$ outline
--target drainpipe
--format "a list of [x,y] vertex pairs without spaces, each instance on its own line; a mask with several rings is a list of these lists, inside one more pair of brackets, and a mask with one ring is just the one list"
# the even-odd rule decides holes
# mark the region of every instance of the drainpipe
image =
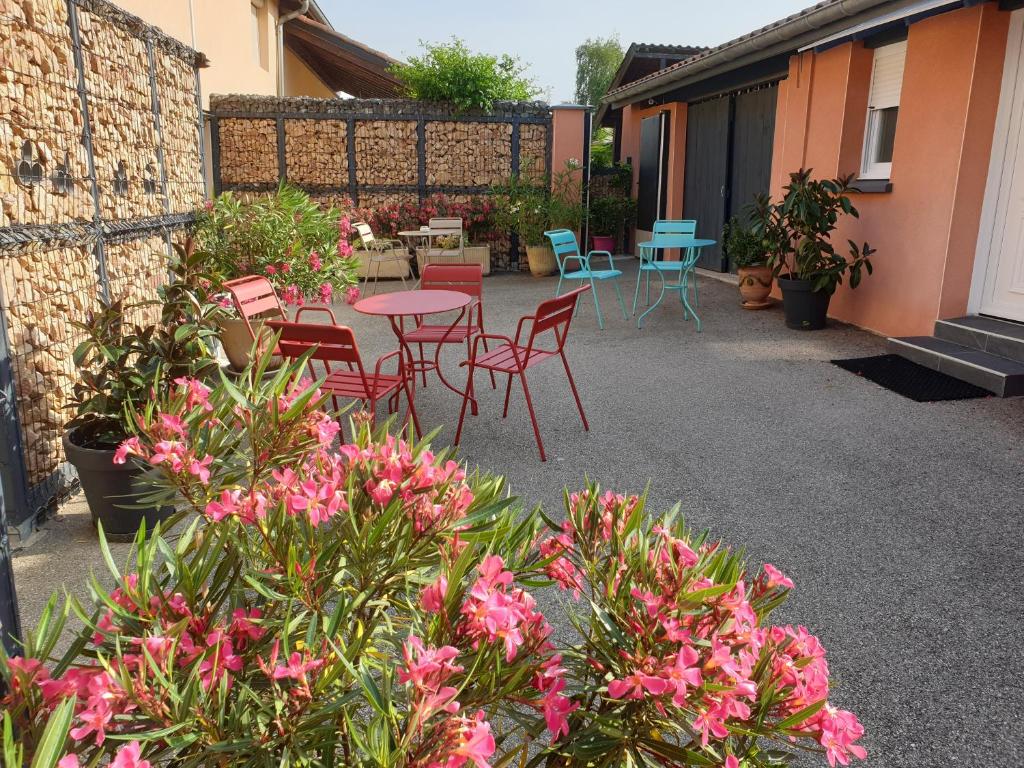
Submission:
[[286,23],[294,19],[307,13],[310,5],[310,0],[301,0],[300,7],[296,10],[283,16],[278,16],[277,27],[277,93],[278,97],[284,97],[284,27]]

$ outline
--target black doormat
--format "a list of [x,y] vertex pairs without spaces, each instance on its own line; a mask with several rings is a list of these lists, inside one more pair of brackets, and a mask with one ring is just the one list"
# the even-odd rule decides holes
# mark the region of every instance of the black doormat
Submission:
[[898,355],[886,354],[872,357],[832,360],[833,364],[867,379],[885,388],[918,402],[928,402],[979,398],[993,396],[989,391],[918,364]]

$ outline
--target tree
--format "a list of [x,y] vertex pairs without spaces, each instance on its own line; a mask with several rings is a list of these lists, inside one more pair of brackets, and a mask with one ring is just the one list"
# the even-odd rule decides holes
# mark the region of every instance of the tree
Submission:
[[623,58],[623,49],[616,34],[606,38],[589,38],[576,48],[576,59],[577,65],[575,98],[577,103],[596,106],[604,96]]
[[410,57],[408,63],[392,65],[391,71],[403,82],[407,96],[418,100],[448,102],[460,110],[478,109],[489,110],[495,102],[503,100],[520,101],[532,99],[540,92],[534,82],[525,75],[526,68],[515,58],[507,54],[497,56],[470,51],[462,41],[453,37],[451,43],[439,44],[422,43],[425,53],[421,56]]

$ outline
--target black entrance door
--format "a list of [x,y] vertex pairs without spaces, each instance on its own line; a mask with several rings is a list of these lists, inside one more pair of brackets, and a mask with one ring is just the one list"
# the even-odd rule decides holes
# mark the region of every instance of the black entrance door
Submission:
[[775,85],[741,93],[735,95],[730,190],[730,216],[744,216],[746,208],[757,195],[769,192],[776,106],[777,88]]
[[[777,93],[777,84],[772,84],[745,91],[729,93],[706,101],[689,104],[687,111],[686,167],[684,186],[684,218],[698,220],[697,235],[721,241],[724,222],[733,215],[740,215],[756,194],[769,191]],[[729,264],[720,244],[703,250],[699,266],[725,272]]]
[[667,161],[668,113],[663,113],[641,120],[637,204],[637,230],[650,231],[655,220],[664,216],[667,191],[664,181]]
[[[730,96],[723,97],[689,105],[687,111],[685,170],[684,179],[684,218],[697,220],[697,236],[719,240],[725,219],[728,187]],[[698,266],[724,272],[721,245],[703,249]]]

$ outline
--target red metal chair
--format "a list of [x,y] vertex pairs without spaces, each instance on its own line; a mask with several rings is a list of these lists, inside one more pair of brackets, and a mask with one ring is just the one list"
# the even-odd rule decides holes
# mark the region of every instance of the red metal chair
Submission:
[[[311,350],[310,367],[315,378],[318,374],[312,368],[312,361],[322,361],[327,374],[322,387],[334,397],[350,398],[368,404],[371,417],[371,424],[375,424],[377,403],[386,399],[393,400],[397,409],[397,397],[400,391],[405,393],[408,405],[406,420],[412,419],[417,435],[421,432],[414,404],[414,400],[402,362],[400,351],[395,351],[379,358],[371,375],[365,371],[353,331],[347,326],[270,320],[265,323],[272,333],[279,333],[278,348],[284,357],[294,360]],[[384,362],[395,357],[398,362],[396,374],[386,374],[381,371]],[[341,363],[347,365],[347,370],[334,370],[332,363]]]
[[[287,311],[281,303],[272,284],[265,276],[250,275],[226,281],[223,285],[230,295],[237,310],[255,340],[256,335],[252,325],[253,320],[279,319],[288,320]],[[319,312],[328,314],[332,325],[337,325],[333,311],[327,307],[312,306],[299,308],[296,312],[294,320],[298,321],[304,312]]]
[[[580,295],[589,290],[590,286],[584,286],[565,294],[542,302],[533,316],[525,316],[519,320],[514,339],[502,335],[479,333],[474,337],[470,358],[463,364],[469,366],[468,378],[454,443],[459,445],[467,404],[474,399],[474,375],[477,368],[507,374],[508,378],[502,418],[507,417],[513,376],[520,377],[528,410],[542,461],[547,461],[526,377],[527,370],[549,358],[560,357],[585,430],[589,432],[589,426],[564,350],[569,327]],[[478,357],[478,344],[486,339],[501,340],[504,344]],[[555,343],[553,349],[544,349],[535,345],[536,340],[549,331],[553,333]],[[520,343],[527,321],[532,321],[527,344]]]
[[[443,264],[428,264],[422,271],[420,285],[421,290],[449,290],[461,292],[476,299],[466,309],[465,322],[453,327],[449,325],[432,325],[423,323],[421,318],[417,318],[417,327],[403,335],[406,343],[419,345],[420,359],[424,358],[423,344],[466,344],[467,356],[471,353],[470,345],[474,335],[484,333],[483,312],[483,267],[478,264],[447,265]],[[497,388],[493,370],[490,374],[493,388]],[[426,367],[422,369],[423,384],[426,385]],[[485,339],[484,350],[488,349]]]

